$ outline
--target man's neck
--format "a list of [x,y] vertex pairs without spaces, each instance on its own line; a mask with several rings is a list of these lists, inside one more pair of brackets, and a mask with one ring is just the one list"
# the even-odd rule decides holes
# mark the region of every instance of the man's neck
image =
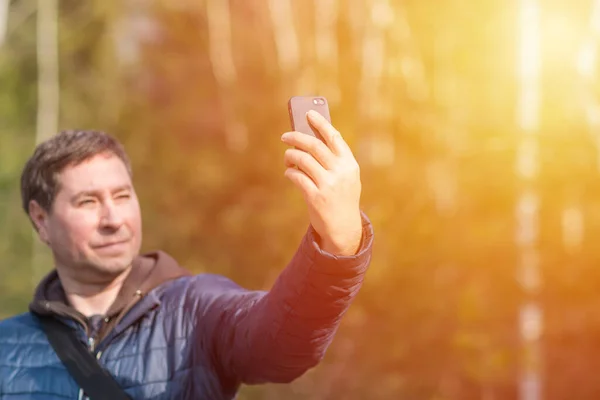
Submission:
[[82,282],[74,279],[68,274],[62,274],[58,271],[66,297],[71,306],[86,317],[94,315],[105,315],[117,297],[125,280],[131,271],[131,267],[115,278],[106,282],[91,283],[89,282]]

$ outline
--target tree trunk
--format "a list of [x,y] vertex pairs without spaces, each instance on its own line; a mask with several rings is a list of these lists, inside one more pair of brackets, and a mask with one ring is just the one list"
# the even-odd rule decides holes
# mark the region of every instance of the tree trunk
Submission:
[[[60,90],[59,83],[58,22],[58,0],[38,0],[37,29],[37,52],[38,74],[38,93],[36,145],[57,133],[59,116],[59,94]],[[36,286],[41,277],[48,268],[50,259],[43,246],[34,232],[32,264],[33,269],[32,278],[32,284]]]
[[206,0],[206,9],[208,28],[209,55],[219,92],[219,100],[224,116],[223,120],[227,145],[231,150],[242,151],[248,146],[248,134],[246,126],[241,122],[236,110],[234,94],[237,73],[233,53],[232,30],[231,24],[232,18],[229,0]]
[[9,11],[9,6],[10,0],[0,0],[0,48],[4,43],[7,36],[8,21]]

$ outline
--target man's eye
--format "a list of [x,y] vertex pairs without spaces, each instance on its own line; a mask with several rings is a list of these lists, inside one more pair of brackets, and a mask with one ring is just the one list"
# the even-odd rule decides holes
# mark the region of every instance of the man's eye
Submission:
[[124,194],[119,194],[117,197],[117,199],[129,199],[131,197],[129,193],[122,193]]
[[94,202],[94,200],[90,199],[83,199],[85,200],[81,200],[79,203],[80,206],[89,205],[93,204]]

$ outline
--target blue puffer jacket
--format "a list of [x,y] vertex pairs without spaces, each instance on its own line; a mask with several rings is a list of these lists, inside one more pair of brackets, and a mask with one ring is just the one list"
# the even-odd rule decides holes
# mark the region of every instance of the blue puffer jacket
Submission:
[[[363,242],[358,255],[350,257],[334,257],[320,250],[314,238],[314,231],[310,227],[294,257],[269,292],[245,290],[224,277],[207,274],[170,279],[144,294],[95,348],[95,354],[106,370],[112,374],[123,389],[134,399],[184,399],[205,400],[233,399],[241,384],[255,384],[267,382],[290,382],[317,364],[322,358],[344,314],[358,291],[371,258],[372,228],[365,216]],[[78,399],[84,395],[55,354],[40,326],[35,311],[0,322],[0,400],[41,400]],[[54,316],[77,330],[82,342],[88,343],[86,331],[81,324],[59,313]],[[154,253],[157,269],[176,263],[164,253]]]

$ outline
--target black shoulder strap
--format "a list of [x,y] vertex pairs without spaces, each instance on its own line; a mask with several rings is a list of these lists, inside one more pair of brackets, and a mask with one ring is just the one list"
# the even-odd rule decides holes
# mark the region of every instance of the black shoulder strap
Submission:
[[92,400],[132,400],[123,390],[109,373],[103,369],[91,352],[87,349],[85,345],[78,340],[73,329],[51,317],[40,317],[42,325],[50,343],[58,356],[72,376],[86,394]]

